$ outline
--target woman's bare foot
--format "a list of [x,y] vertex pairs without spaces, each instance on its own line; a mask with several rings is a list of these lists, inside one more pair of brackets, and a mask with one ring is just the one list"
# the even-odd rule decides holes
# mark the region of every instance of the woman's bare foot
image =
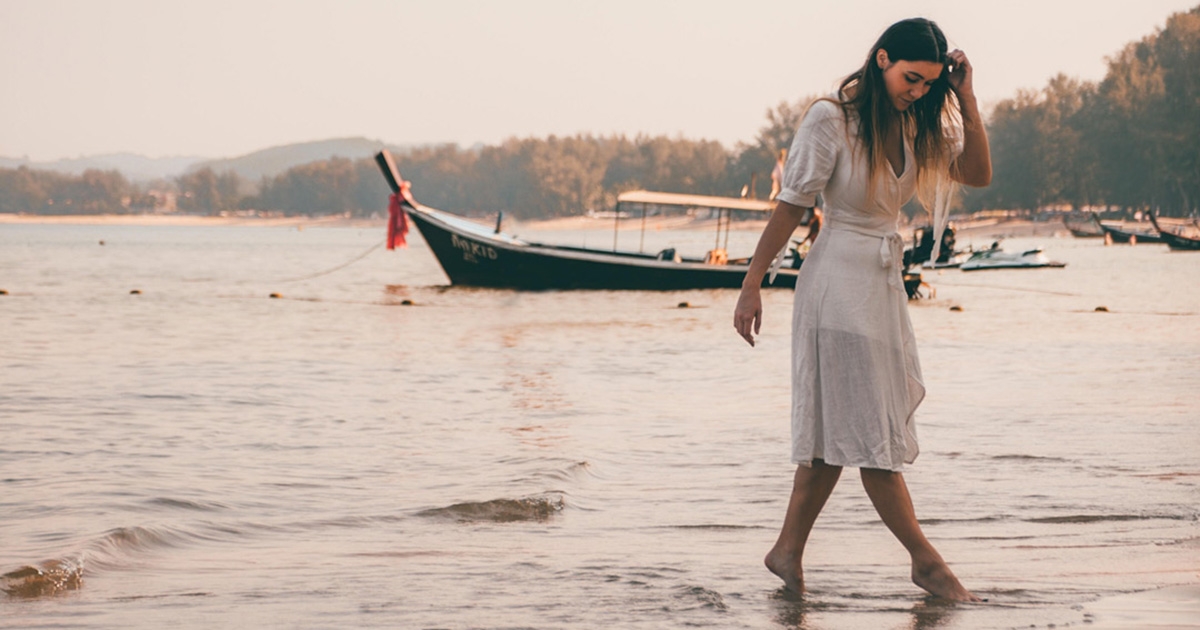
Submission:
[[801,559],[775,546],[765,557],[764,563],[770,571],[784,581],[786,589],[798,595],[805,592]]
[[940,559],[921,564],[914,560],[912,571],[912,581],[918,586],[936,596],[955,602],[979,602],[984,601],[966,589],[959,581],[947,565]]

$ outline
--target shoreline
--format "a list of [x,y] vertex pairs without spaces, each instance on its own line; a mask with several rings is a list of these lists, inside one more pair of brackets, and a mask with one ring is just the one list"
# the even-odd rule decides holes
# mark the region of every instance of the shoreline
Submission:
[[[335,216],[310,217],[306,216],[271,217],[213,216],[175,214],[154,214],[46,215],[0,213],[0,225],[92,225],[96,226],[203,227],[226,226],[253,227],[332,228],[386,229],[387,219]],[[993,239],[1045,237],[1049,238],[1070,237],[1070,233],[1061,221],[1033,221],[1025,219],[951,219],[959,239]],[[513,219],[505,222],[525,231],[613,231],[614,219],[583,216],[523,221]],[[717,222],[713,219],[698,219],[682,217],[655,217],[645,220],[645,229],[654,231],[676,229],[701,230],[716,230]],[[766,224],[766,219],[734,221],[730,226],[733,231],[761,231]],[[643,224],[640,218],[625,218],[620,223],[618,228],[621,232],[642,230]],[[929,225],[919,218],[912,223],[901,226],[900,233],[908,239],[914,228]],[[485,225],[495,219],[473,219]]]
[[174,214],[129,214],[63,215],[0,214],[0,225],[29,225],[33,224],[161,227],[224,226],[271,227],[359,227],[386,228],[386,219],[352,218],[337,216],[311,217],[304,216],[268,217],[211,216]]

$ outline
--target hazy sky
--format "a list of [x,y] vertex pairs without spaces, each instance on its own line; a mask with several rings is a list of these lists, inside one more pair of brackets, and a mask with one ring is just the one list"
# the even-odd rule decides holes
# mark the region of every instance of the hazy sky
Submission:
[[718,140],[727,145],[752,139],[771,106],[809,94],[830,92],[837,80],[858,66],[881,31],[897,19],[921,15],[939,22],[954,47],[965,49],[975,66],[977,91],[984,104],[1014,95],[1018,89],[1038,89],[1059,72],[1091,81],[1103,78],[1106,57],[1164,25],[1168,14],[1194,7],[1198,0],[787,0],[338,0],[0,0],[0,156],[46,160],[114,152],[229,157],[276,145],[343,136],[364,136],[392,143],[432,142],[495,143],[507,138],[585,133],[665,134]]

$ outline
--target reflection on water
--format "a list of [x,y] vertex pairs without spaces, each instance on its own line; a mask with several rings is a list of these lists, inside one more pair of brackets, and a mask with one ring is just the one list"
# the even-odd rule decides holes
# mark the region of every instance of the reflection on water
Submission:
[[[928,599],[909,580],[906,554],[880,523],[857,482],[842,480],[817,524],[806,557],[807,596],[789,599],[760,562],[779,526],[792,477],[787,448],[789,292],[768,291],[762,343],[750,350],[731,331],[734,291],[523,293],[450,287],[418,238],[406,252],[377,252],[339,272],[285,285],[275,282],[338,266],[383,237],[369,230],[0,225],[0,314],[0,497],[0,618],[16,627],[70,625],[83,616],[101,627],[438,627],[991,628],[1083,622],[1078,605],[1111,594],[1195,581],[1200,558],[1200,475],[1193,395],[1200,370],[1200,256],[1060,239],[1011,245],[1041,245],[1069,267],[1056,270],[927,274],[939,298],[911,305],[929,393],[917,417],[923,453],[906,474],[923,527],[965,583],[990,603],[959,607]],[[711,234],[653,234],[647,248],[711,244]],[[733,232],[730,250],[751,249],[757,234]],[[599,235],[559,233],[542,239],[578,244]]]

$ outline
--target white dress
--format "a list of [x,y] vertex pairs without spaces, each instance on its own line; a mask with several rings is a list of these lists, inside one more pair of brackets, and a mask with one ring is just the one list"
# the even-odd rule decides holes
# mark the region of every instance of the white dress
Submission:
[[793,324],[792,462],[806,466],[818,458],[831,465],[899,470],[919,455],[914,414],[925,393],[902,277],[903,241],[896,231],[901,207],[915,193],[917,168],[909,141],[904,142],[904,169],[898,177],[890,167],[878,176],[875,198],[867,200],[868,168],[864,150],[852,148],[847,131],[856,134],[854,122],[847,123],[838,104],[820,100],[810,108],[794,138],[785,171],[784,186],[777,199],[799,207],[813,207],[818,193],[822,195],[824,218],[820,233],[801,267],[796,287]]

